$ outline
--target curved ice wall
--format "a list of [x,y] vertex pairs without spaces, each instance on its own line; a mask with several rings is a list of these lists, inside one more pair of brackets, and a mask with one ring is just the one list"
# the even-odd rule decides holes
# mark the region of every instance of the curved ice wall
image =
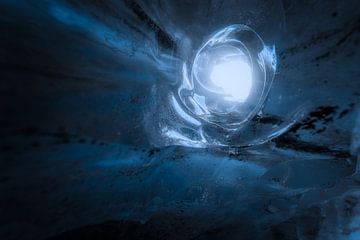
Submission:
[[[139,72],[142,77],[153,79],[153,87],[143,111],[144,115],[142,121],[132,123],[143,125],[151,144],[156,146],[181,145],[197,147],[220,146],[246,146],[264,143],[288,130],[303,114],[298,112],[275,129],[251,124],[254,117],[259,117],[264,109],[264,105],[276,71],[277,60],[275,43],[281,32],[284,22],[282,4],[277,1],[268,2],[260,1],[249,3],[245,1],[213,2],[204,16],[203,4],[195,4],[191,1],[158,3],[126,1],[115,5],[116,9],[124,9],[124,12],[118,12],[126,21],[114,22],[111,15],[104,16],[102,23],[97,20],[99,12],[93,13],[91,8],[87,8],[84,14],[81,9],[81,3],[71,3],[53,2],[49,4],[50,14],[59,21],[74,28],[80,28],[99,42],[116,52],[120,61],[125,63],[131,69],[128,74]],[[227,102],[219,97],[212,98],[210,92],[201,100],[198,88],[199,79],[194,79],[194,72],[198,67],[197,63],[198,51],[203,51],[210,43],[216,46],[234,45],[234,41],[245,48],[251,63],[252,76],[257,79],[250,98],[246,103]],[[208,106],[211,101],[221,105],[214,111]],[[126,73],[118,72],[118,78],[124,78]],[[198,105],[202,100],[206,106]],[[129,25],[130,19],[137,18]],[[224,114],[222,107],[228,109]],[[203,109],[201,113],[198,109]]]
[[[125,10],[118,13],[128,21],[114,21],[111,15],[103,16],[96,16],[100,12],[92,13],[92,8],[86,8],[85,14],[81,8],[81,3],[75,3],[53,2],[48,5],[51,15],[59,21],[74,28],[80,29],[99,42],[116,52],[118,58],[130,68],[132,73],[141,64],[141,73],[155,81],[155,85],[149,97],[149,102],[146,107],[143,121],[133,124],[142,124],[147,132],[151,143],[156,146],[177,145],[196,146],[200,147],[211,146],[244,146],[257,144],[265,142],[281,134],[293,124],[296,120],[290,119],[276,130],[257,127],[256,131],[251,133],[243,127],[239,132],[240,122],[244,125],[254,118],[262,109],[273,79],[277,63],[275,49],[275,41],[281,31],[283,24],[283,14],[282,4],[277,1],[264,3],[263,1],[249,3],[236,1],[232,2],[214,2],[204,15],[203,5],[185,1],[180,3],[156,3],[126,1],[121,3],[116,3],[114,7]],[[253,55],[252,66],[261,65],[261,67],[252,69],[254,74],[265,74],[262,80],[265,85],[252,91],[262,93],[251,98],[249,106],[237,106],[235,111],[229,112],[226,116],[221,115],[215,122],[208,119],[214,118],[214,113],[210,114],[205,121],[199,121],[192,111],[183,96],[177,92],[190,86],[185,86],[188,81],[194,81],[191,76],[189,80],[188,71],[194,71],[190,65],[194,64],[196,52],[200,50],[202,44],[215,30],[231,28],[232,24],[240,24],[257,30],[249,30],[260,39],[259,46],[252,45],[248,51]],[[236,121],[238,126],[229,128],[229,124],[219,127],[219,121]],[[242,36],[224,36],[230,39],[235,37],[240,43],[246,35]],[[241,108],[247,108],[250,113],[246,116],[242,116]],[[126,73],[119,72],[117,77],[124,78]],[[103,21],[99,22],[97,17],[104,17]],[[198,121],[200,125],[194,127],[193,123]],[[226,120],[234,117],[237,120]],[[266,43],[263,42],[262,37],[266,39]],[[167,13],[161,15],[159,11]],[[256,58],[261,58],[260,62]]]
[[[359,56],[357,52],[359,22],[356,14],[359,9],[357,1],[340,1],[329,4],[319,1],[77,1],[9,1],[0,2],[2,13],[0,17],[2,29],[0,55],[2,67],[1,96],[1,182],[2,197],[1,238],[6,239],[8,234],[24,239],[52,235],[81,225],[97,223],[111,218],[147,222],[166,212],[183,215],[197,223],[189,234],[195,237],[209,229],[208,235],[224,231],[232,234],[235,239],[245,236],[251,239],[272,236],[276,239],[288,234],[293,238],[310,239],[317,235],[338,239],[357,239],[358,230],[358,174],[355,167],[358,150],[356,108],[359,102],[358,66]],[[266,47],[269,59],[276,55],[276,69],[271,88],[260,110],[233,135],[219,133],[226,122],[197,115],[184,119],[193,109],[180,98],[187,88],[181,88],[184,79],[191,79],[194,59],[207,41],[235,24],[255,31]],[[267,141],[264,145],[243,149],[232,149],[173,147],[162,147],[173,144],[199,147],[218,146],[249,146]],[[205,120],[204,141],[188,124]],[[163,135],[159,123],[170,130],[171,136]],[[301,108],[308,99],[312,103]],[[244,47],[238,55],[244,56]],[[166,94],[173,94],[175,101]],[[169,220],[169,225],[178,226]],[[216,105],[209,105],[215,111]]]

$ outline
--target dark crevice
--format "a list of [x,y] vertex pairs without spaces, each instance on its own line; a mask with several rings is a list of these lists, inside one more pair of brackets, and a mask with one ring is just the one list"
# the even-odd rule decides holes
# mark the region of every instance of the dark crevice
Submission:
[[125,2],[126,6],[132,10],[136,16],[155,32],[157,40],[159,43],[159,45],[166,49],[172,50],[176,50],[176,44],[169,35],[158,26],[146,13],[138,3],[134,0],[125,0]]
[[273,140],[272,140],[276,145],[276,147],[280,148],[291,149],[297,151],[306,152],[316,154],[327,154],[333,156],[337,158],[349,158],[352,156],[351,155],[348,151],[334,150],[328,147],[322,145],[318,145],[316,144],[303,141],[300,140],[287,134],[282,136],[281,136]]

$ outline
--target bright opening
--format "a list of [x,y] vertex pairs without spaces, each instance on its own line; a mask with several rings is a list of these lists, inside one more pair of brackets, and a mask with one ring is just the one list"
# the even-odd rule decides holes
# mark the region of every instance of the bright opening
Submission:
[[221,88],[226,96],[227,99],[231,101],[245,102],[248,97],[249,97],[252,86],[252,73],[250,65],[245,61],[241,59],[237,59],[222,63],[214,66],[212,70],[210,75],[210,79],[216,86]]

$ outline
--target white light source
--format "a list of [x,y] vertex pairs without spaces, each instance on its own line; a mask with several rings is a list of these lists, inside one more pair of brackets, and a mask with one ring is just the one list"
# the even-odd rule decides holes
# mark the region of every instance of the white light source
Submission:
[[159,87],[157,91],[168,91],[165,96],[171,100],[171,109],[166,109],[161,112],[161,118],[156,120],[162,124],[153,125],[161,128],[161,133],[167,143],[174,144],[203,147],[214,146],[230,146],[237,147],[257,145],[268,141],[282,133],[292,126],[284,124],[285,128],[277,130],[261,128],[255,129],[252,120],[260,111],[263,107],[271,86],[276,69],[276,61],[275,46],[266,46],[258,34],[248,26],[240,24],[234,24],[215,32],[204,44],[200,46],[197,52],[189,51],[189,59],[184,59],[182,75],[177,78],[172,91],[167,88]]
[[239,59],[233,59],[226,62],[221,63],[214,66],[210,74],[210,79],[214,85],[221,88],[226,96],[225,98],[230,101],[245,102],[249,95],[252,87],[252,71],[250,66],[245,60]]

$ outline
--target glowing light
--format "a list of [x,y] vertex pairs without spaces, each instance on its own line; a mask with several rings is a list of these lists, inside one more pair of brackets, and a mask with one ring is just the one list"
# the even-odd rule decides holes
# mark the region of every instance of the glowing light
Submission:
[[226,96],[226,99],[231,101],[232,100],[240,102],[245,102],[249,95],[252,87],[252,73],[250,65],[247,62],[240,59],[230,61],[215,65],[212,70],[210,76],[211,81],[217,86],[221,88]]
[[[234,24],[215,32],[207,41],[202,44],[194,55],[190,55],[191,58],[184,62],[182,68],[182,75],[179,75],[178,84],[174,84],[174,95],[170,91],[171,99],[171,109],[165,109],[155,126],[163,137],[166,145],[179,145],[195,147],[222,146],[251,146],[267,142],[288,130],[295,123],[291,119],[276,128],[266,129],[267,128],[255,129],[251,121],[263,107],[271,86],[276,70],[277,60],[274,46],[266,46],[260,36],[248,26],[240,24]],[[158,141],[158,136],[154,136],[154,142]],[[162,92],[163,87],[157,90]],[[149,117],[154,113],[149,112]]]

